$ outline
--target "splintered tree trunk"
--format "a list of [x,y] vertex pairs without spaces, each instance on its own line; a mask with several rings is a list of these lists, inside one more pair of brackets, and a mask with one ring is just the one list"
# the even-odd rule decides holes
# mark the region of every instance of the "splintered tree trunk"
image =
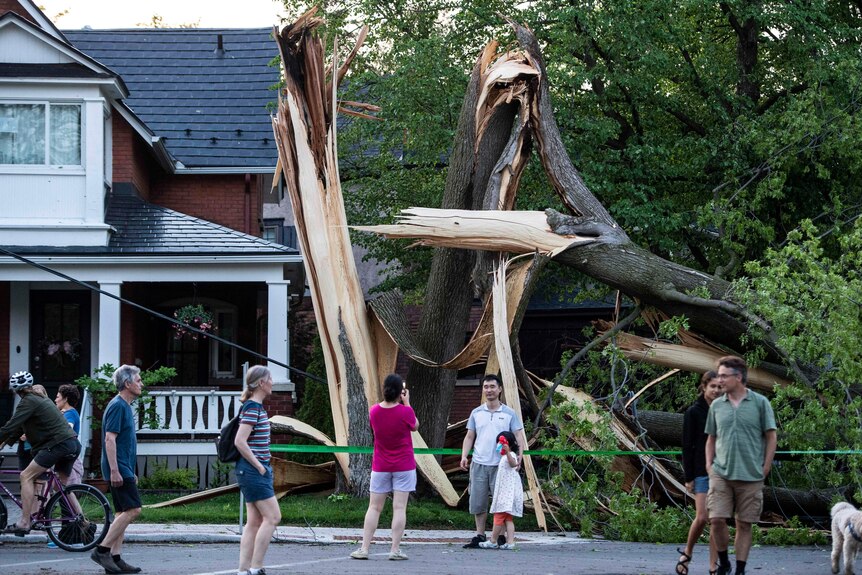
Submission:
[[[359,228],[393,237],[417,238],[425,245],[518,253],[537,251],[550,254],[557,260],[645,304],[654,306],[670,316],[686,315],[693,330],[731,348],[738,348],[749,325],[754,324],[763,329],[766,336],[765,345],[775,359],[781,357],[781,350],[771,342],[771,331],[765,322],[731,300],[731,285],[725,280],[659,257],[633,243],[605,208],[586,186],[564,147],[553,113],[544,62],[535,37],[528,29],[513,23],[521,48],[529,56],[521,65],[535,72],[525,80],[530,86],[522,100],[521,115],[526,114],[525,129],[534,138],[539,157],[554,190],[573,215],[567,216],[548,210],[546,221],[518,217],[516,212],[491,211],[474,197],[471,206],[469,196],[481,189],[479,160],[473,180],[468,177],[471,158],[463,152],[473,145],[474,132],[464,127],[465,117],[480,113],[483,108],[475,109],[475,76],[465,102],[451,160],[446,196],[459,201],[444,201],[444,210],[437,212],[423,208],[405,209],[398,224]],[[469,285],[459,277],[471,256],[465,250],[461,256],[440,252],[429,283],[429,305],[420,329],[430,329],[433,337],[456,337],[462,332],[454,325],[463,321],[462,302],[452,300],[460,286],[462,298]],[[433,390],[434,400],[424,394],[421,405],[427,410],[441,392],[440,412],[448,408],[451,392],[448,383]],[[504,91],[508,88],[522,90],[522,77],[496,78],[495,89]],[[430,322],[448,319],[438,309],[441,304],[448,309],[450,330],[444,331]],[[489,50],[497,46],[491,43],[480,60],[491,61]],[[557,245],[551,235],[561,242],[570,241],[568,248]],[[436,425],[442,420],[429,415],[425,416]],[[499,134],[514,132],[511,123]],[[482,142],[486,144],[493,136],[485,133]],[[429,350],[435,344],[428,338]],[[478,210],[472,215],[464,210]],[[795,368],[796,377],[803,375]]]
[[[325,360],[336,441],[341,446],[372,446],[372,435],[369,423],[369,407],[381,399],[380,371],[394,365],[395,349],[390,341],[378,339],[377,327],[367,310],[356,270],[348,231],[337,161],[337,114],[344,113],[369,118],[368,114],[344,108],[348,106],[376,112],[376,106],[354,102],[338,102],[337,88],[364,39],[368,28],[361,29],[355,46],[339,66],[337,41],[333,50],[333,61],[329,67],[325,66],[324,43],[316,31],[323,21],[315,16],[316,6],[281,30],[274,30],[284,68],[284,85],[273,127],[279,155],[279,166],[284,175],[293,211]],[[336,457],[340,466],[339,487],[361,497],[369,493],[371,455],[337,453]],[[417,468],[449,505],[456,505],[459,497],[435,458],[421,454],[416,456]],[[414,447],[428,447],[422,437],[415,432],[412,436]]]
[[[417,342],[430,358],[441,363],[455,356],[461,349],[466,339],[470,311],[474,297],[471,277],[476,261],[475,251],[440,248],[435,251],[416,337]],[[483,206],[490,177],[509,137],[515,112],[515,105],[502,106],[491,117],[478,151],[474,152],[477,140],[475,110],[481,87],[482,59],[474,67],[459,119],[455,144],[451,157],[442,204],[443,208],[478,210]],[[431,447],[439,447],[443,445],[457,374],[456,370],[429,367],[412,361],[407,377],[423,436]]]

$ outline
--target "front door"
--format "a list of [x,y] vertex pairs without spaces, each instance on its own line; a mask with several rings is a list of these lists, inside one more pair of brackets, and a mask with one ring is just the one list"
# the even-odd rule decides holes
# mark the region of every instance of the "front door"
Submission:
[[30,295],[30,314],[31,354],[30,369],[36,382],[46,386],[49,396],[52,400],[58,387],[65,383],[73,383],[77,378],[90,373],[90,346],[91,326],[90,322],[91,296],[89,291],[67,290],[55,291],[32,291]]

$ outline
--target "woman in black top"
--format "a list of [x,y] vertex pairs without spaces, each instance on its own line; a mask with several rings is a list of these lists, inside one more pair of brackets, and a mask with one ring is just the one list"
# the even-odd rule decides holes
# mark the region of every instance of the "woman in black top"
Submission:
[[[689,571],[688,565],[691,560],[695,545],[708,521],[707,494],[709,487],[709,480],[705,462],[705,446],[707,437],[704,431],[710,404],[723,393],[723,388],[715,371],[707,371],[701,378],[698,389],[700,394],[694,403],[687,410],[684,417],[682,453],[686,489],[694,495],[696,514],[689,531],[685,551],[677,549],[681,555],[676,566],[676,574],[687,575]],[[710,574],[716,573],[712,570],[717,560],[717,553],[710,538]]]

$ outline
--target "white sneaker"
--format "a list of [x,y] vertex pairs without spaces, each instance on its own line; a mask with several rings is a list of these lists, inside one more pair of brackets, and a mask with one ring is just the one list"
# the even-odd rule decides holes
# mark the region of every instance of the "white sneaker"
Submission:
[[360,548],[351,553],[350,556],[351,558],[361,560],[367,560],[369,556],[369,552]]
[[389,560],[408,560],[408,556],[399,549],[399,550],[390,553],[388,557]]
[[506,543],[504,544],[499,546],[499,549],[504,550],[514,550],[515,548],[515,544],[513,543]]
[[495,543],[491,541],[484,541],[479,543],[479,547],[483,549],[498,549],[498,545]]

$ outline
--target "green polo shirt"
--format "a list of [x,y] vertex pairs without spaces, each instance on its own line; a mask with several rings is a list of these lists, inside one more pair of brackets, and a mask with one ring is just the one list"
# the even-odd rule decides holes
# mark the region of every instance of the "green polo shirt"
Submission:
[[760,481],[764,479],[763,468],[765,453],[765,431],[777,429],[773,410],[767,398],[751,390],[747,390],[747,394],[737,407],[733,406],[726,395],[714,400],[710,407],[704,432],[715,437],[715,453],[712,470],[727,480],[752,481]]

